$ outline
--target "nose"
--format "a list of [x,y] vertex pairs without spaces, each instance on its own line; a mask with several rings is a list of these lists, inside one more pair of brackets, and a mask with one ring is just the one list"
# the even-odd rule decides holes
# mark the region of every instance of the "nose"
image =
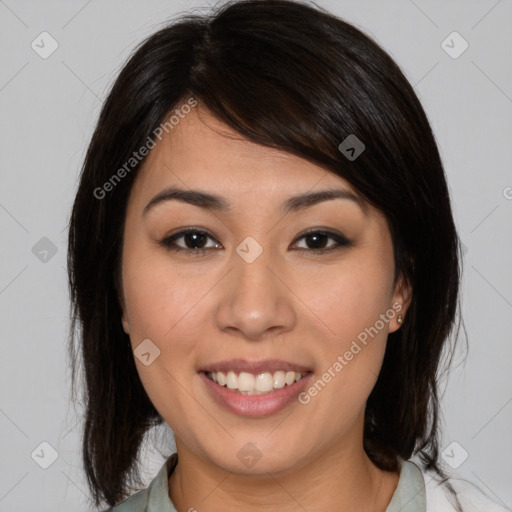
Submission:
[[216,314],[218,328],[223,331],[229,331],[239,337],[255,341],[277,336],[294,328],[297,318],[293,300],[295,296],[287,284],[283,270],[275,260],[271,261],[270,251],[265,250],[254,260],[246,260],[237,253],[233,252],[233,266],[224,281]]

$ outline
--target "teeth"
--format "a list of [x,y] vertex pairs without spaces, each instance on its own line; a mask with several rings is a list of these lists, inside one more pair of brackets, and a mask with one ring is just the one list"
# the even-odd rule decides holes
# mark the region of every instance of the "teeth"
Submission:
[[238,376],[233,370],[226,373],[222,372],[208,372],[206,375],[215,382],[230,389],[243,394],[252,395],[259,395],[268,393],[299,381],[306,374],[293,371],[277,371],[273,373],[265,372],[255,375],[251,373],[241,372]]

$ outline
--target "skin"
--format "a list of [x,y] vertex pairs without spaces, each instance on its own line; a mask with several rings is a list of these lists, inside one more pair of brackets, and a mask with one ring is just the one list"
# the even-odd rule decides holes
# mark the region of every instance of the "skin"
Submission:
[[[135,358],[141,381],[153,404],[175,433],[179,464],[169,478],[169,494],[178,511],[266,510],[270,512],[343,510],[384,512],[398,483],[399,474],[379,470],[363,451],[363,424],[365,404],[381,369],[388,333],[400,328],[395,315],[369,342],[306,406],[295,401],[280,412],[261,418],[237,416],[212,400],[197,371],[206,364],[233,358],[256,360],[278,358],[313,368],[315,382],[349,348],[353,340],[397,302],[405,319],[411,289],[399,279],[394,287],[393,245],[385,217],[369,205],[366,213],[356,202],[343,199],[328,200],[299,212],[283,215],[280,204],[293,195],[334,187],[356,192],[345,180],[301,158],[246,141],[198,105],[152,149],[134,183],[128,203],[122,255],[122,322],[134,349],[147,337],[162,351],[149,367]],[[232,212],[224,213],[176,201],[162,202],[143,215],[144,206],[156,195],[171,185],[223,195],[232,205]],[[352,244],[324,254],[315,254],[318,246],[311,238],[300,236],[304,230],[319,227],[343,234]],[[174,244],[190,250],[179,254],[158,244],[162,239],[190,227],[200,228],[212,235],[195,244],[212,248],[201,256],[192,255],[194,243],[182,236]],[[256,260],[249,264],[234,250],[249,235],[264,249]],[[261,459],[250,468],[241,463],[236,454],[249,441],[261,451]],[[324,237],[321,249],[338,245],[334,239]]]

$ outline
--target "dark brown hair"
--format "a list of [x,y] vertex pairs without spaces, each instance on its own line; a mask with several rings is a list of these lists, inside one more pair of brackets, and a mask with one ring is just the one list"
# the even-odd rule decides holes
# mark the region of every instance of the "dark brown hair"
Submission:
[[[150,427],[163,422],[139,380],[128,336],[122,329],[120,263],[127,200],[140,162],[102,199],[95,193],[133,156],[179,103],[191,97],[248,140],[300,156],[347,180],[366,201],[386,215],[393,241],[396,279],[400,276],[412,285],[413,297],[402,328],[390,334],[381,373],[365,407],[364,448],[373,462],[382,469],[395,470],[398,456],[407,459],[418,452],[426,468],[445,476],[438,464],[438,380],[445,346],[454,328],[459,305],[460,245],[454,224],[444,170],[427,117],[411,85],[389,55],[360,30],[316,6],[295,1],[271,0],[228,2],[207,15],[191,14],[178,18],[143,42],[122,69],[104,104],[85,159],[70,221],[68,265],[72,312],[69,350],[73,373],[74,398],[80,359],[83,364],[85,420],[82,451],[85,469],[96,505],[103,500],[112,506],[127,496],[129,481],[139,482],[137,459],[142,440]],[[352,162],[338,149],[341,142],[353,134],[366,145],[362,154]]]

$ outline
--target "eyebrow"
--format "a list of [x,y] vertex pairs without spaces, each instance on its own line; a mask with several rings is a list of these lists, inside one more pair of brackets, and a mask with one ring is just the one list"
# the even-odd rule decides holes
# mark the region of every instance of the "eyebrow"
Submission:
[[[144,209],[142,215],[146,215],[148,211],[156,206],[165,202],[174,200],[182,202],[206,209],[228,213],[231,211],[231,204],[224,198],[217,195],[199,190],[186,190],[173,186],[163,190],[151,199]],[[355,202],[363,211],[366,215],[368,212],[368,207],[362,198],[348,190],[334,188],[313,192],[309,192],[288,198],[282,205],[283,212],[287,214],[300,211],[313,206],[324,201],[336,199],[343,199]]]

